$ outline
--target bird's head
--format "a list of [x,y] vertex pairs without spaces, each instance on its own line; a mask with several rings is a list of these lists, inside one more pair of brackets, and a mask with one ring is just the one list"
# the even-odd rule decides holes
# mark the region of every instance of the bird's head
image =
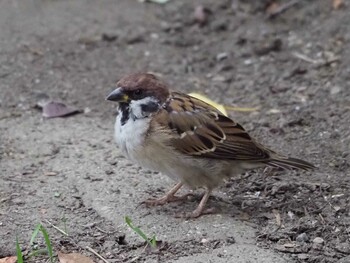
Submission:
[[106,100],[114,101],[123,104],[129,104],[134,101],[139,101],[144,100],[148,98],[152,100],[156,101],[161,104],[165,102],[165,101],[169,95],[169,91],[165,84],[158,78],[155,75],[147,73],[135,73],[126,76],[120,79],[116,84],[116,89],[109,94],[106,98]]

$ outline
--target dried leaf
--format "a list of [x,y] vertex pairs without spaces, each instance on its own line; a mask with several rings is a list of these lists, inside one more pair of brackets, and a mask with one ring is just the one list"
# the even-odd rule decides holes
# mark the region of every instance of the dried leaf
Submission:
[[95,262],[91,259],[81,254],[77,253],[63,254],[65,253],[58,252],[58,256],[59,260],[60,263],[93,263]]
[[333,9],[337,10],[338,9],[344,5],[344,4],[343,0],[333,0],[332,3]]
[[63,117],[79,113],[80,111],[74,108],[68,107],[63,103],[52,101],[50,101],[43,106],[43,116],[47,118],[62,117]]
[[16,263],[17,259],[17,257],[15,256],[11,256],[9,257],[1,258],[0,261],[0,263]]

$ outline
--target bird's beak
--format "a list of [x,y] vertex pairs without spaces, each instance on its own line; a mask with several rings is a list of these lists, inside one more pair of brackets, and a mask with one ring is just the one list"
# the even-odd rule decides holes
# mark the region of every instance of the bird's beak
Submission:
[[123,90],[119,87],[110,93],[106,98],[106,100],[118,102],[128,102],[129,98],[127,94],[125,94]]

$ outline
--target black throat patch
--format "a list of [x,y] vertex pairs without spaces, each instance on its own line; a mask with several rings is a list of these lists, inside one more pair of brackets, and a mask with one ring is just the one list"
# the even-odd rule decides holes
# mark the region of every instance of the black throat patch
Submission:
[[141,107],[142,112],[148,113],[152,113],[158,111],[159,109],[159,105],[158,103],[154,101],[151,101],[146,104],[142,104]]
[[129,105],[125,103],[120,103],[119,108],[119,114],[122,114],[121,120],[121,124],[122,126],[126,123],[129,118],[130,113],[129,112]]

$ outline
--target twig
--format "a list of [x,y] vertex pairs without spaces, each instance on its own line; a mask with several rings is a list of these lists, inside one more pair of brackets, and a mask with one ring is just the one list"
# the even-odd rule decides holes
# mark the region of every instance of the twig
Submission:
[[281,220],[281,216],[278,210],[274,209],[272,211],[275,216],[276,222],[276,223],[279,229],[282,225]]
[[315,65],[316,68],[319,68],[324,66],[328,66],[335,62],[337,62],[341,59],[337,57],[327,60],[316,60],[309,57],[303,54],[296,52],[291,53],[296,57],[302,60]]
[[106,234],[110,235],[115,233],[119,231],[118,230],[112,231],[108,231],[104,230],[97,226],[95,226],[96,229],[105,234]]
[[98,253],[93,249],[91,247],[87,246],[86,245],[86,249],[95,255],[99,258],[106,263],[110,263]]
[[307,57],[307,56],[297,52],[293,52],[292,54],[296,57],[307,62],[314,64],[319,64],[320,62],[311,58]]
[[275,11],[271,12],[268,16],[269,19],[276,17],[276,16],[281,14],[298,3],[299,2],[301,1],[299,0],[292,0],[286,3],[287,4],[282,5],[277,8],[276,9]]
[[66,236],[69,236],[68,233],[67,233],[63,230],[53,224],[48,220],[45,219],[46,222],[55,229],[61,233]]
[[108,232],[102,229],[97,226],[95,226],[96,229],[103,233],[108,234],[110,234]]
[[323,225],[327,224],[326,223],[325,220],[322,215],[323,214],[319,214],[319,216],[321,220]]

